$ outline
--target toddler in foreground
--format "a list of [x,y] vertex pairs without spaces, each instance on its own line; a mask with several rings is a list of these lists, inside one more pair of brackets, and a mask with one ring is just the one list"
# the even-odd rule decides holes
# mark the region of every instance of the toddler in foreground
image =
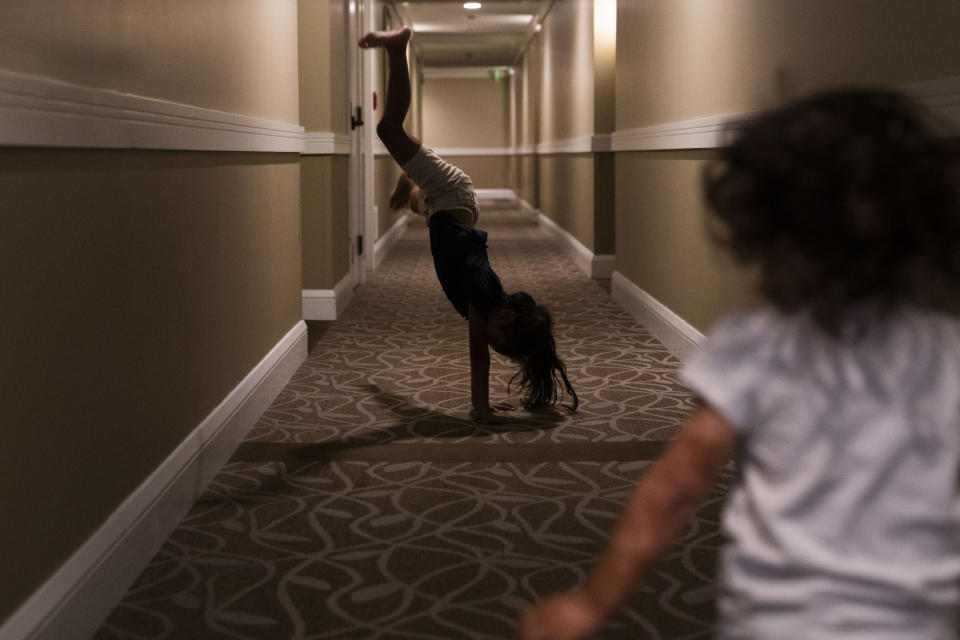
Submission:
[[721,553],[718,584],[719,638],[726,640],[944,640],[957,638],[960,567],[960,419],[960,213],[955,160],[944,142],[934,137],[913,105],[897,93],[866,89],[825,92],[747,123],[705,177],[705,191],[719,236],[741,262],[759,267],[761,293],[769,307],[730,316],[713,328],[704,347],[686,363],[682,379],[703,400],[667,451],[640,480],[605,553],[583,586],[544,601],[521,617],[520,634],[524,640],[574,639],[591,634],[619,607],[679,533],[732,455],[738,469],[723,515],[723,529],[728,541]]

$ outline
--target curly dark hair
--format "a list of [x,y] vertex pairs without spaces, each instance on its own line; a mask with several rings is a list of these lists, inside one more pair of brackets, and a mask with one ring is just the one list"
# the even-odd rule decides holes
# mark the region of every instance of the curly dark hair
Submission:
[[819,326],[834,336],[855,320],[857,308],[877,309],[881,314],[905,303],[955,314],[960,310],[960,196],[956,147],[944,137],[938,138],[913,102],[896,92],[877,89],[846,89],[821,93],[754,119],[734,131],[733,143],[722,151],[720,162],[708,166],[704,174],[705,196],[714,216],[713,237],[728,246],[740,262],[760,266],[760,293],[778,308],[788,312],[808,309]]
[[507,347],[504,353],[520,366],[520,370],[511,378],[510,386],[519,375],[521,392],[527,392],[524,404],[528,408],[554,405],[563,399],[564,395],[570,398],[569,410],[575,411],[579,405],[579,400],[569,380],[563,363],[557,355],[555,342],[552,332],[552,317],[544,306],[538,305],[530,295],[524,292],[518,292],[506,296],[502,306],[514,313],[514,319],[507,331]]

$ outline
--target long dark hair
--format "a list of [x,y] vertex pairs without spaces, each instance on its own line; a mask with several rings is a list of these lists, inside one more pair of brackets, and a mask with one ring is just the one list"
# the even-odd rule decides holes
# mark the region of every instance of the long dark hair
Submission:
[[719,225],[713,231],[741,262],[760,266],[760,293],[776,307],[786,312],[808,310],[821,328],[834,335],[862,323],[855,311],[865,308],[884,313],[904,303],[956,314],[960,308],[960,196],[956,148],[931,132],[931,126],[911,101],[898,93],[877,89],[844,89],[821,93],[748,122],[704,175],[706,199]]
[[579,407],[579,400],[569,380],[563,363],[557,355],[555,342],[552,332],[552,318],[545,307],[537,304],[531,296],[523,291],[505,296],[503,307],[513,312],[515,318],[507,330],[508,345],[505,352],[521,369],[511,378],[510,385],[519,376],[521,392],[526,394],[524,405],[529,408],[555,405],[566,395],[570,400],[569,410],[574,411]]

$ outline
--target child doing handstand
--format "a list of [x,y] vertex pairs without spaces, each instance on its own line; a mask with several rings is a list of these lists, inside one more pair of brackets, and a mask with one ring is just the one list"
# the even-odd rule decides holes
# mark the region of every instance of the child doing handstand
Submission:
[[577,639],[596,631],[668,548],[730,457],[736,454],[737,472],[722,516],[727,542],[721,554],[718,585],[719,637],[725,640],[813,639],[818,640],[944,640],[957,638],[960,595],[960,319],[960,208],[955,159],[906,99],[892,92],[862,89],[822,93],[749,122],[705,176],[705,193],[721,236],[740,260],[759,267],[760,289],[768,308],[735,314],[716,325],[703,348],[685,364],[683,379],[702,400],[666,453],[639,482],[603,556],[583,586],[547,599],[521,617],[521,637],[527,640]]
[[472,410],[470,415],[479,422],[499,422],[496,412],[513,410],[513,406],[505,402],[489,403],[489,347],[520,365],[521,391],[526,391],[525,406],[553,405],[566,393],[571,399],[571,409],[577,409],[578,400],[556,351],[551,315],[527,293],[519,292],[507,295],[489,263],[486,250],[487,233],[474,228],[480,212],[471,179],[456,167],[444,161],[404,130],[403,121],[410,105],[410,89],[406,50],[411,31],[405,28],[369,33],[358,43],[361,48],[384,47],[388,55],[389,77],[384,114],[377,128],[378,135],[403,172],[389,201],[394,210],[407,206],[428,218],[431,250],[438,278],[444,292],[458,313],[468,320]]

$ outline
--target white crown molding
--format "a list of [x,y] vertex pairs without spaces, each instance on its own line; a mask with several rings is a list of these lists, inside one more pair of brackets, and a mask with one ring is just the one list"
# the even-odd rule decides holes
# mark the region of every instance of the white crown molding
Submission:
[[638,322],[649,330],[663,343],[665,347],[679,359],[684,360],[699,348],[705,342],[705,336],[699,331],[662,303],[626,277],[620,271],[613,271],[611,279],[611,294],[614,300],[626,309]]
[[[761,112],[717,115],[617,131],[612,136],[612,151],[637,151],[716,148],[724,146],[729,139],[730,133],[738,124],[757,116]],[[908,84],[898,88],[954,130],[944,134],[955,135],[960,129],[960,75]]]
[[[529,155],[570,154],[608,152],[613,150],[611,133],[576,138],[510,147],[431,147],[440,157],[465,156],[506,156]],[[374,140],[374,156],[388,156],[389,152],[380,140]]]
[[490,79],[495,68],[505,69],[502,67],[488,67],[425,67],[422,71],[424,79]]
[[226,462],[243,437],[267,408],[307,356],[307,330],[304,322],[298,321],[222,401],[107,519],[104,523],[0,628],[0,640],[54,640],[91,637],[214,476]]
[[612,150],[610,133],[595,135],[552,141],[542,142],[535,145],[535,153],[540,154],[561,154],[603,152]]
[[352,148],[352,137],[348,134],[341,134],[330,132],[306,132],[304,136],[304,148],[303,155],[350,155]]
[[453,156],[510,156],[516,154],[515,150],[509,147],[431,147],[435,152],[442,157]]
[[217,151],[300,152],[304,151],[304,129],[298,125],[209,109],[158,99],[72,84],[45,77],[0,70],[0,146],[115,148]]
[[632,151],[711,148],[723,146],[727,139],[729,127],[736,122],[745,118],[747,114],[713,116],[618,131],[612,135],[612,151]]
[[612,152],[612,134],[598,134],[591,137],[591,151],[596,152]]
[[938,118],[942,119],[952,130],[943,133],[954,136],[960,134],[960,75],[909,84],[902,87],[903,91],[930,111]]

